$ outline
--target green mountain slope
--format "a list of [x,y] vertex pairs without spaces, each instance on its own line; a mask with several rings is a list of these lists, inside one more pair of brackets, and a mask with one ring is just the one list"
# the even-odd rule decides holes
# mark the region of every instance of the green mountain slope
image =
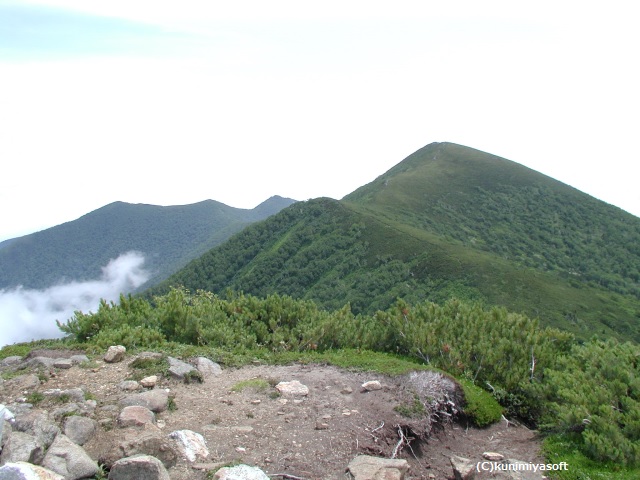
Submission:
[[143,253],[146,259],[145,267],[152,272],[153,276],[148,285],[157,282],[182,267],[189,261],[221,243],[250,223],[261,220],[291,204],[293,200],[275,196],[251,210],[234,208],[212,200],[181,206],[161,206],[116,202],[89,213],[78,219],[43,231],[8,241],[0,251],[0,288],[22,285],[27,288],[43,288],[64,280],[84,280],[96,278],[100,273],[100,269],[110,260],[125,252],[133,250]]
[[230,288],[261,296],[275,292],[313,300],[328,308],[338,308],[349,301],[354,312],[370,312],[387,307],[399,297],[413,303],[425,299],[441,302],[452,296],[500,305],[540,318],[545,323],[570,330],[585,339],[595,333],[640,340],[640,304],[637,273],[640,219],[516,163],[453,144],[432,144],[417,152],[370,184],[360,188],[341,201],[321,199],[298,203],[232,237],[229,241],[198,258],[150,293],[162,293],[171,285],[181,284],[192,290],[203,289],[220,292]]

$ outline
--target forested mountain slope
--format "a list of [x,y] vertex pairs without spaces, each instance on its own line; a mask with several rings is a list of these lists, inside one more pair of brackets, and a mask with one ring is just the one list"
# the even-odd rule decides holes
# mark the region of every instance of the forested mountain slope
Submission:
[[562,327],[586,339],[594,333],[640,340],[640,301],[638,294],[640,219],[552,179],[508,160],[454,144],[432,144],[418,151],[372,183],[361,188],[339,201],[324,198],[297,203],[263,222],[251,226],[194,261],[149,293],[164,293],[170,285],[183,285],[191,290],[204,289],[219,293],[229,288],[260,296],[277,293],[315,300],[326,308],[338,308],[349,301],[354,312],[370,312],[387,307],[399,297],[413,303],[425,299],[441,302],[453,296],[503,306],[540,318],[546,324]]
[[177,206],[161,206],[115,202],[87,214],[76,220],[29,235],[4,242],[0,252],[0,289],[21,285],[27,288],[43,288],[62,281],[94,279],[100,275],[100,269],[110,260],[125,252],[133,250],[143,253],[146,259],[145,267],[152,272],[151,284],[167,276],[251,223],[265,218],[292,204],[294,200],[274,196],[251,210],[234,208],[212,200],[208,200],[194,204]]

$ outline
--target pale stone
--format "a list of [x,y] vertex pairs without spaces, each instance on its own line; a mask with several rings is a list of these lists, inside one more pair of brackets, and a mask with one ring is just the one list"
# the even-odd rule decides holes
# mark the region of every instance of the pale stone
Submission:
[[169,437],[173,439],[177,442],[178,448],[187,460],[193,463],[197,460],[204,460],[210,455],[204,438],[201,434],[188,430],[180,430],[169,433]]
[[104,357],[104,361],[108,363],[115,363],[119,362],[123,360],[126,352],[126,348],[121,345],[116,346],[110,346],[107,351]]
[[161,461],[154,457],[147,455],[135,455],[135,456],[123,458],[114,463],[110,471],[108,478],[110,480],[170,480],[169,474]]
[[155,387],[158,381],[158,377],[156,375],[152,375],[144,378],[139,381],[140,385],[145,388],[151,388]]
[[70,440],[79,445],[83,445],[90,440],[96,431],[97,425],[96,421],[87,417],[75,415],[66,419],[64,427],[64,433]]
[[42,466],[62,475],[68,480],[74,480],[91,477],[95,475],[99,472],[99,468],[96,462],[92,460],[82,447],[78,446],[63,434],[59,434],[49,448],[42,462]]
[[355,480],[403,480],[409,468],[408,462],[403,459],[390,459],[375,457],[364,455],[359,455],[352,460],[348,466],[349,472],[353,475]]
[[168,394],[165,390],[159,389],[156,389],[126,396],[119,402],[124,406],[130,406],[134,405],[143,406],[154,412],[158,413],[167,409],[168,405]]
[[371,391],[378,390],[382,389],[382,386],[380,382],[376,380],[372,381],[369,381],[362,384],[362,388],[366,390],[367,391]]
[[156,420],[155,414],[149,409],[143,406],[133,405],[124,408],[120,413],[118,417],[118,425],[123,428],[134,426],[137,427],[147,424],[153,424]]
[[453,455],[455,456],[450,457],[450,461],[452,466],[455,480],[470,480],[474,478],[476,471],[476,463],[468,459]]
[[45,468],[40,466],[25,462],[11,462],[3,465],[0,469],[0,480],[66,480],[63,476]]
[[304,396],[308,395],[309,391],[308,387],[297,380],[294,380],[290,382],[281,382],[277,384],[275,388],[283,395],[290,395],[295,396],[297,395]]
[[232,467],[223,467],[215,473],[214,478],[218,480],[270,480],[270,477],[265,474],[260,468],[246,465],[239,465]]
[[504,459],[504,455],[494,452],[485,452],[481,455],[487,460],[492,461],[501,461]]

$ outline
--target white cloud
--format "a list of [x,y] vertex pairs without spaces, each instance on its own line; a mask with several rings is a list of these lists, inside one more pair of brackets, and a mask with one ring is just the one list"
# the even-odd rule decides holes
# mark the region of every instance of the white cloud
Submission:
[[144,258],[140,253],[128,252],[111,261],[102,270],[101,279],[84,282],[72,282],[54,286],[41,290],[31,290],[20,287],[9,290],[0,290],[0,346],[15,343],[47,338],[57,338],[63,335],[56,325],[56,319],[63,323],[73,316],[74,312],[79,310],[85,313],[96,310],[101,299],[109,301],[117,301],[121,293],[128,293],[144,283],[148,278],[148,273],[143,269]]

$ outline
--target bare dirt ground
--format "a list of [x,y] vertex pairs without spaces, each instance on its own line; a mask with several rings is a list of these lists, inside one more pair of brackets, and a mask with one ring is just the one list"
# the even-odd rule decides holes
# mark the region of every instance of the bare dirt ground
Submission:
[[[259,467],[274,478],[281,474],[307,479],[338,479],[349,478],[345,471],[348,464],[357,454],[370,454],[391,457],[399,441],[397,425],[406,425],[408,420],[393,409],[406,399],[402,377],[387,377],[377,374],[346,371],[332,366],[295,364],[288,366],[253,365],[235,369],[224,369],[220,376],[207,378],[204,383],[185,384],[171,379],[162,379],[156,387],[169,389],[177,409],[157,414],[158,425],[165,433],[188,428],[205,436],[210,453],[207,462],[213,464],[237,461]],[[484,451],[500,452],[504,457],[541,463],[537,435],[523,427],[507,427],[505,421],[486,429],[478,429],[454,422],[436,429],[427,441],[416,440],[398,452],[398,458],[405,458],[410,464],[409,479],[453,479],[450,457],[456,455],[480,461]],[[122,363],[108,364],[98,360],[94,368],[73,367],[67,370],[57,370],[38,390],[57,388],[66,389],[81,386],[97,400],[96,418],[115,417],[119,413],[118,402],[126,393],[118,385],[131,377],[132,371],[128,366],[133,358],[128,356]],[[116,427],[102,430],[84,447],[93,458],[97,459],[113,446],[138,432]],[[309,388],[308,396],[281,397],[273,386],[276,382],[298,380]],[[182,461],[169,471],[173,479],[206,479],[207,464],[202,471]],[[243,381],[261,378],[270,383],[267,388],[239,388]],[[360,386],[368,380],[379,380],[383,386],[381,390],[366,392]],[[0,390],[0,403],[10,403],[13,392]],[[479,475],[475,478],[492,478],[487,475]]]

